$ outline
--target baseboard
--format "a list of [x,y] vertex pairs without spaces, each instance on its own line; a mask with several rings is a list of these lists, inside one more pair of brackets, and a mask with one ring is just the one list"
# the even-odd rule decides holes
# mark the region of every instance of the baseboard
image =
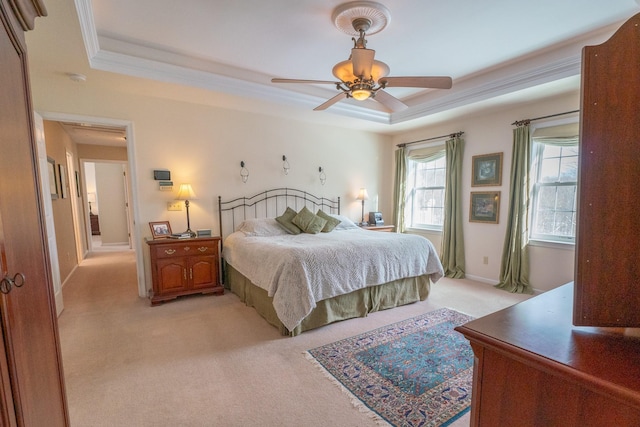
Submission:
[[56,316],[59,317],[63,311],[64,309],[63,298],[62,291],[61,289],[57,292],[56,292],[54,296],[55,300],[56,312]]
[[[483,277],[465,274],[465,278],[485,284],[487,284],[493,286],[497,285],[500,282],[495,280],[485,278]],[[543,293],[545,292],[539,289],[533,288],[533,293],[534,295],[538,295]]]
[[65,285],[69,278],[73,275],[74,272],[78,267],[80,265],[76,264],[72,269],[70,272],[65,278],[61,285],[60,289],[62,290],[62,289]]
[[492,285],[496,285],[499,283],[498,281],[482,277],[473,275],[465,274],[465,278],[479,282]]
[[129,242],[127,241],[123,241],[125,242],[118,242],[106,243],[102,243],[101,246],[129,246]]

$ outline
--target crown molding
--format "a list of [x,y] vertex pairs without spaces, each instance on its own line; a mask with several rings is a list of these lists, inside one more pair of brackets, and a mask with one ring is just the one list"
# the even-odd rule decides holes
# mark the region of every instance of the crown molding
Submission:
[[[312,109],[324,102],[336,92],[310,85],[274,86],[267,75],[218,63],[204,59],[97,35],[90,0],[75,0],[83,38],[90,66],[95,69],[159,81],[184,85],[301,108]],[[390,114],[374,101],[367,101],[360,103],[341,102],[332,106],[325,112],[387,125],[398,124],[480,101],[580,74],[582,49],[585,45],[600,43],[608,38],[617,27],[613,25],[580,37],[476,75],[455,79],[453,88],[449,90],[428,90],[401,100],[410,106],[407,110]]]
[[505,77],[495,78],[488,81],[485,75],[481,78],[468,79],[460,83],[458,87],[436,99],[421,99],[412,107],[404,111],[392,114],[390,124],[396,124],[478,102],[509,93],[529,88],[580,74],[581,66],[581,56],[577,55],[519,73],[509,74]]
[[93,12],[91,0],[74,0],[77,11],[83,39],[88,59],[91,60],[100,50],[95,23],[93,17]]

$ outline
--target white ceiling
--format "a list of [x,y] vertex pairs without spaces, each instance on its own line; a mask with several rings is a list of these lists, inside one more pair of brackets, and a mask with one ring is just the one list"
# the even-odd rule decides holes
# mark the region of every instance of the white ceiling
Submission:
[[114,127],[83,123],[65,122],[61,122],[61,126],[74,142],[79,144],[100,145],[105,146],[126,147],[126,129],[122,127]]
[[[331,71],[334,64],[347,59],[353,46],[350,36],[337,29],[331,19],[332,11],[344,2],[340,0],[75,0],[86,50],[92,68],[225,93],[272,104],[308,111],[337,94],[333,85],[271,84],[272,77],[303,79],[334,80]],[[602,43],[624,21],[640,11],[637,0],[487,0],[379,0],[390,12],[391,20],[384,30],[368,37],[368,48],[376,50],[376,58],[389,64],[391,76],[447,75],[453,77],[453,88],[449,90],[425,90],[389,88],[388,92],[404,101],[411,108],[391,115],[375,101],[342,101],[316,115],[346,116],[370,122],[373,128],[405,129],[421,124],[426,117],[472,104],[480,106],[488,100],[513,99],[519,92],[531,96],[547,92],[577,90],[581,51],[583,45]]]

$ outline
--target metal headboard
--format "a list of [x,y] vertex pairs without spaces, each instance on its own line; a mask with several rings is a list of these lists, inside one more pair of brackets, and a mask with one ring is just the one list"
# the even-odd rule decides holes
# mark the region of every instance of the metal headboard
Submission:
[[[316,196],[305,191],[291,188],[278,188],[267,190],[249,197],[241,197],[223,202],[221,196],[218,197],[219,213],[220,238],[224,241],[224,237],[229,234],[224,230],[235,231],[236,226],[246,219],[275,217],[281,215],[289,206],[297,211],[305,206],[314,212],[319,209],[327,213],[340,214],[340,196],[335,201],[324,197]],[[223,221],[223,212],[227,213]]]

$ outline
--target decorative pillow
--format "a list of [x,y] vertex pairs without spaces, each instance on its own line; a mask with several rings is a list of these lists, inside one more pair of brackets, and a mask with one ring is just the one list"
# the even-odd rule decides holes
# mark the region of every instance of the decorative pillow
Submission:
[[301,229],[296,226],[292,221],[297,215],[296,211],[287,206],[286,211],[280,216],[275,218],[277,222],[285,228],[288,233],[296,235],[301,233]]
[[312,234],[316,234],[320,232],[328,221],[316,215],[304,206],[293,219],[292,222],[296,225],[302,230],[306,233]]
[[328,214],[321,210],[318,210],[316,214],[317,216],[326,220],[326,224],[325,225],[321,231],[326,233],[327,232],[331,232],[335,227],[341,223],[342,222],[338,219]]
[[247,236],[273,236],[290,234],[273,218],[263,218],[259,219],[248,219],[242,222],[237,230],[242,232]]
[[329,214],[331,216],[341,221],[340,222],[336,227],[335,230],[343,230],[348,229],[359,228],[352,220],[346,217],[341,215]]

